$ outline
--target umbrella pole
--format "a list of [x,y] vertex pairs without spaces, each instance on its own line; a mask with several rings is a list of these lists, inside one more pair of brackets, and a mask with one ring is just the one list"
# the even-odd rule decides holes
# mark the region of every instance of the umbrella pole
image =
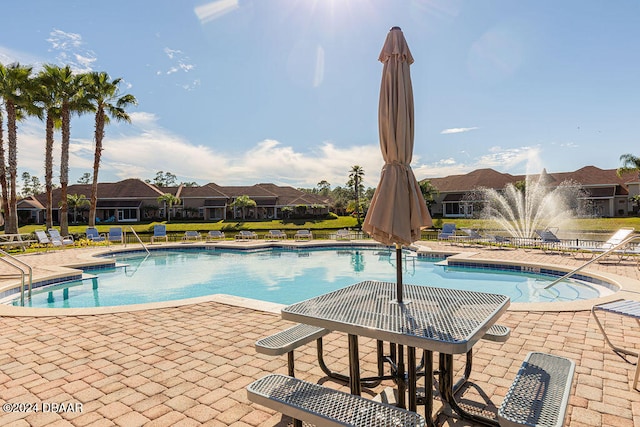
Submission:
[[397,278],[396,282],[397,284],[397,299],[398,303],[403,303],[403,294],[402,271],[402,245],[396,243],[396,256]]

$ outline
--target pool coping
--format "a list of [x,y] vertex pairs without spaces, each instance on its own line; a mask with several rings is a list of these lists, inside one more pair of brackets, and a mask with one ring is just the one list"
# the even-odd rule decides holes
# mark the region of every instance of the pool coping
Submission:
[[[21,317],[44,317],[81,316],[120,313],[182,306],[210,302],[214,302],[278,314],[286,305],[224,294],[214,294],[206,296],[178,300],[117,306],[90,308],[41,308],[19,307],[0,304],[0,316]],[[561,312],[590,310],[593,305],[622,298],[637,299],[640,292],[640,281],[628,277],[606,272],[584,269],[582,274],[611,283],[620,289],[611,295],[592,299],[567,302],[535,303],[511,303],[509,311]],[[265,249],[273,247],[315,247],[356,246],[387,247],[377,242],[369,240],[331,241],[261,241],[227,241],[156,244],[152,246],[153,250],[168,248],[203,247],[218,247],[222,249]],[[448,260],[475,264],[512,265],[527,266],[569,272],[575,268],[557,264],[521,261],[515,260],[482,258],[482,251],[433,250],[428,246],[429,242],[419,241],[411,247],[420,254],[430,254],[446,256]],[[102,251],[81,254],[76,261],[63,265],[50,266],[51,273],[37,278],[42,281],[64,277],[82,272],[82,268],[113,264],[105,255],[143,250],[142,248],[130,249],[125,245],[113,250],[106,248]],[[4,291],[11,286],[4,286]]]

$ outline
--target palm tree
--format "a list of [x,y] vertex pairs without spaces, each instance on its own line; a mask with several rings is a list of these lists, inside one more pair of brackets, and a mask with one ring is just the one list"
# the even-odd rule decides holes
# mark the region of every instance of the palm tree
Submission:
[[97,207],[98,175],[103,143],[105,125],[109,123],[111,118],[120,121],[131,122],[130,117],[125,110],[126,107],[137,104],[136,98],[133,95],[127,94],[120,96],[119,91],[119,85],[123,79],[117,78],[111,81],[109,75],[105,72],[94,72],[84,75],[83,82],[90,102],[93,106],[95,113],[95,131],[94,135],[95,145],[92,187],[90,201],[89,226],[95,226],[95,219]]
[[640,157],[637,157],[631,154],[624,154],[620,156],[620,161],[622,162],[622,166],[617,169],[617,175],[621,176],[626,173],[633,172],[638,172],[640,177]]
[[354,165],[351,170],[349,175],[349,179],[348,186],[352,187],[355,199],[355,206],[357,222],[358,227],[362,226],[361,225],[360,212],[360,197],[364,190],[362,182],[364,176],[364,172],[363,168],[357,165]]
[[[18,63],[14,63],[0,69],[0,96],[3,100],[7,118],[8,149],[7,154],[9,180],[7,184],[9,192],[5,207],[6,220],[4,232],[14,234],[18,232],[17,206],[17,193],[16,189],[17,179],[17,122],[23,118],[25,110],[31,112],[29,96],[29,87],[32,83],[31,78],[32,67],[22,66]],[[5,167],[4,161],[1,167]]]
[[[6,216],[8,209],[8,186],[6,174],[6,159],[4,145],[4,135],[3,131],[4,127],[4,118],[2,112],[4,111],[0,107],[0,189],[2,194],[1,196],[0,207],[4,212]],[[0,79],[2,79],[5,73],[5,68],[0,62]],[[4,217],[0,213],[0,225],[5,225]]]
[[89,201],[84,194],[74,194],[72,195],[67,195],[67,201],[68,205],[73,211],[73,222],[77,224],[77,213],[78,209],[80,209],[89,205]]
[[45,208],[46,210],[46,229],[52,228],[53,224],[53,201],[52,197],[53,185],[53,156],[54,134],[55,124],[60,122],[60,106],[59,97],[57,92],[61,69],[55,65],[45,64],[42,71],[37,75],[36,82],[36,102],[40,104],[46,114],[45,125],[45,190],[47,199]]
[[[238,197],[231,203],[232,207],[236,208],[240,208],[242,213],[242,218],[244,221],[245,217],[245,211],[247,207],[256,207],[257,205],[258,204],[247,195],[242,195]],[[235,214],[234,212],[234,216],[235,218]]]
[[165,193],[157,198],[158,203],[164,203],[166,212],[167,222],[170,222],[170,211],[173,205],[178,204],[182,201],[176,196],[170,193]]
[[435,202],[435,198],[439,195],[438,189],[432,184],[430,180],[425,180],[419,183],[419,184],[423,197],[428,208],[430,209]]
[[60,176],[61,192],[60,226],[62,235],[68,234],[68,209],[67,190],[69,178],[69,154],[70,132],[70,120],[73,113],[80,114],[91,111],[92,107],[89,103],[86,94],[82,89],[82,75],[74,75],[69,65],[60,68],[55,72],[54,87],[52,88],[57,95],[60,103],[60,117],[62,134],[61,151]]

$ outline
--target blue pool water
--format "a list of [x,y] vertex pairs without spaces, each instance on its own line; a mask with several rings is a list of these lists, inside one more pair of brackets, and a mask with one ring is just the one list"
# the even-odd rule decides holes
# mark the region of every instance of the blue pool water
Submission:
[[[118,267],[87,271],[96,277],[34,290],[32,299],[24,302],[29,307],[68,308],[114,306],[175,300],[215,294],[226,294],[285,304],[290,304],[365,280],[396,281],[395,252],[384,248],[335,248],[293,249],[276,248],[249,251],[213,249],[192,249],[156,250],[147,255],[144,251],[117,255]],[[462,267],[448,267],[435,264],[443,260],[419,256],[406,251],[402,264],[404,283],[484,291],[508,295],[512,302],[534,302],[567,301],[599,297],[599,286],[575,281],[559,284],[548,291],[543,288],[557,277],[529,273]]]

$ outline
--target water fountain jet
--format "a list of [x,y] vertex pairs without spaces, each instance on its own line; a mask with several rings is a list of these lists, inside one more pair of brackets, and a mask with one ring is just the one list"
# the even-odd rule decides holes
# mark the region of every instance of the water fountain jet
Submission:
[[474,212],[480,211],[480,217],[493,222],[512,238],[530,238],[535,237],[535,230],[542,230],[567,226],[570,221],[581,213],[584,208],[585,193],[580,184],[574,181],[566,181],[555,187],[548,185],[546,171],[537,178],[528,176],[525,181],[514,184],[508,184],[501,190],[486,188],[478,188],[465,195],[463,202],[474,204]]

